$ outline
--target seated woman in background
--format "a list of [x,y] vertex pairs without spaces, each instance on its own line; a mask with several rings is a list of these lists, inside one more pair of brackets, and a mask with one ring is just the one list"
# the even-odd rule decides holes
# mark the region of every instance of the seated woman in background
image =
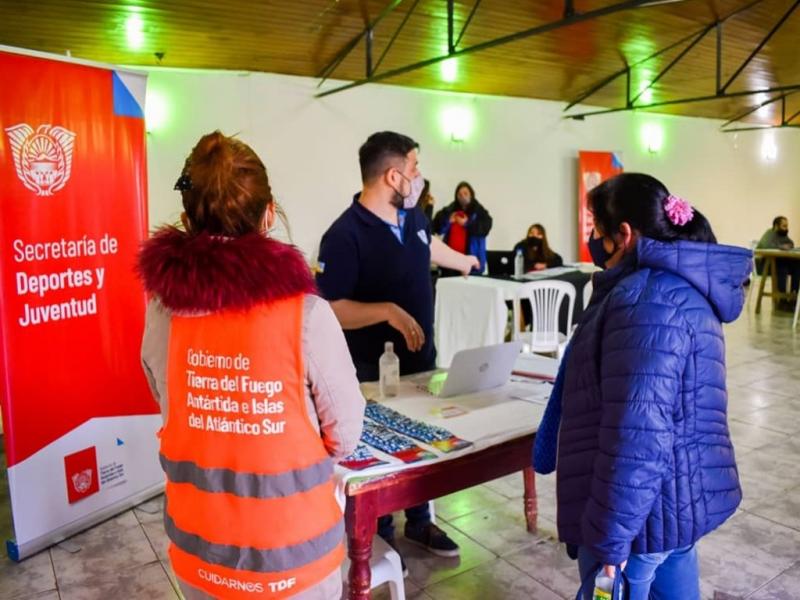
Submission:
[[515,245],[514,250],[514,254],[516,255],[517,250],[522,250],[524,259],[524,268],[525,272],[542,270],[548,268],[558,267],[563,265],[563,260],[561,256],[553,251],[549,245],[545,228],[540,224],[536,223],[529,227],[526,238]]

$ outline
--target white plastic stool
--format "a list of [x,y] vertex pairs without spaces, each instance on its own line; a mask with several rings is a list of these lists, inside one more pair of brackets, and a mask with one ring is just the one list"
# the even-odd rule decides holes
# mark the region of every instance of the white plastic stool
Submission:
[[[370,560],[371,576],[370,589],[373,589],[384,583],[389,583],[390,594],[391,600],[405,600],[405,593],[403,573],[399,554],[386,543],[381,537],[376,535],[373,539],[372,550],[372,556]],[[342,573],[346,582],[350,565],[350,561],[346,558],[342,566]]]

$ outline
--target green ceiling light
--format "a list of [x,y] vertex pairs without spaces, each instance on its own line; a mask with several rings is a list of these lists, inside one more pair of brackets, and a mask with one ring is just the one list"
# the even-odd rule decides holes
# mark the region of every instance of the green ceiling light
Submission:
[[167,101],[165,97],[160,91],[153,89],[148,89],[146,94],[145,109],[145,127],[148,134],[163,128],[167,122],[169,111]]
[[454,83],[458,77],[458,67],[457,58],[450,58],[440,62],[440,74],[443,81],[447,83]]
[[[454,83],[458,78],[458,57],[453,57],[440,62],[439,64],[440,76],[443,82],[448,83]],[[443,44],[441,50],[444,55],[449,55],[449,50],[447,44]]]
[[640,96],[637,102],[644,104],[650,104],[653,99],[653,91],[651,86],[652,82],[649,80],[645,80],[640,84],[639,89]]
[[643,126],[641,133],[643,145],[647,152],[653,154],[659,153],[663,147],[664,139],[664,129],[660,124],[654,123],[648,123]]
[[474,129],[475,119],[474,111],[470,108],[465,106],[460,105],[458,106],[448,106],[442,110],[440,117],[442,129],[445,135],[453,142],[463,142],[468,138]]
[[125,31],[128,48],[132,50],[140,50],[144,45],[145,38],[144,31],[144,22],[140,15],[135,13],[129,15],[125,20]]

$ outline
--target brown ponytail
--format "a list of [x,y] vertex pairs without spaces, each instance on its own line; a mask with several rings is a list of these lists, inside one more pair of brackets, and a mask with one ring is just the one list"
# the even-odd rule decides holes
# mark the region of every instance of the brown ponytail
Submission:
[[216,131],[202,137],[193,149],[185,164],[183,173],[175,187],[181,190],[183,204],[187,217],[190,233],[206,232],[212,235],[221,235],[235,237],[262,230],[265,212],[273,200],[265,167],[254,151],[245,143]]

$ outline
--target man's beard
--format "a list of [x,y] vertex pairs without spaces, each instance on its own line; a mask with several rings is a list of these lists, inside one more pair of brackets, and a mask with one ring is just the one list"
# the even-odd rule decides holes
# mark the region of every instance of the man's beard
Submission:
[[399,210],[404,209],[404,198],[402,195],[395,191],[393,194],[391,202],[392,206]]

